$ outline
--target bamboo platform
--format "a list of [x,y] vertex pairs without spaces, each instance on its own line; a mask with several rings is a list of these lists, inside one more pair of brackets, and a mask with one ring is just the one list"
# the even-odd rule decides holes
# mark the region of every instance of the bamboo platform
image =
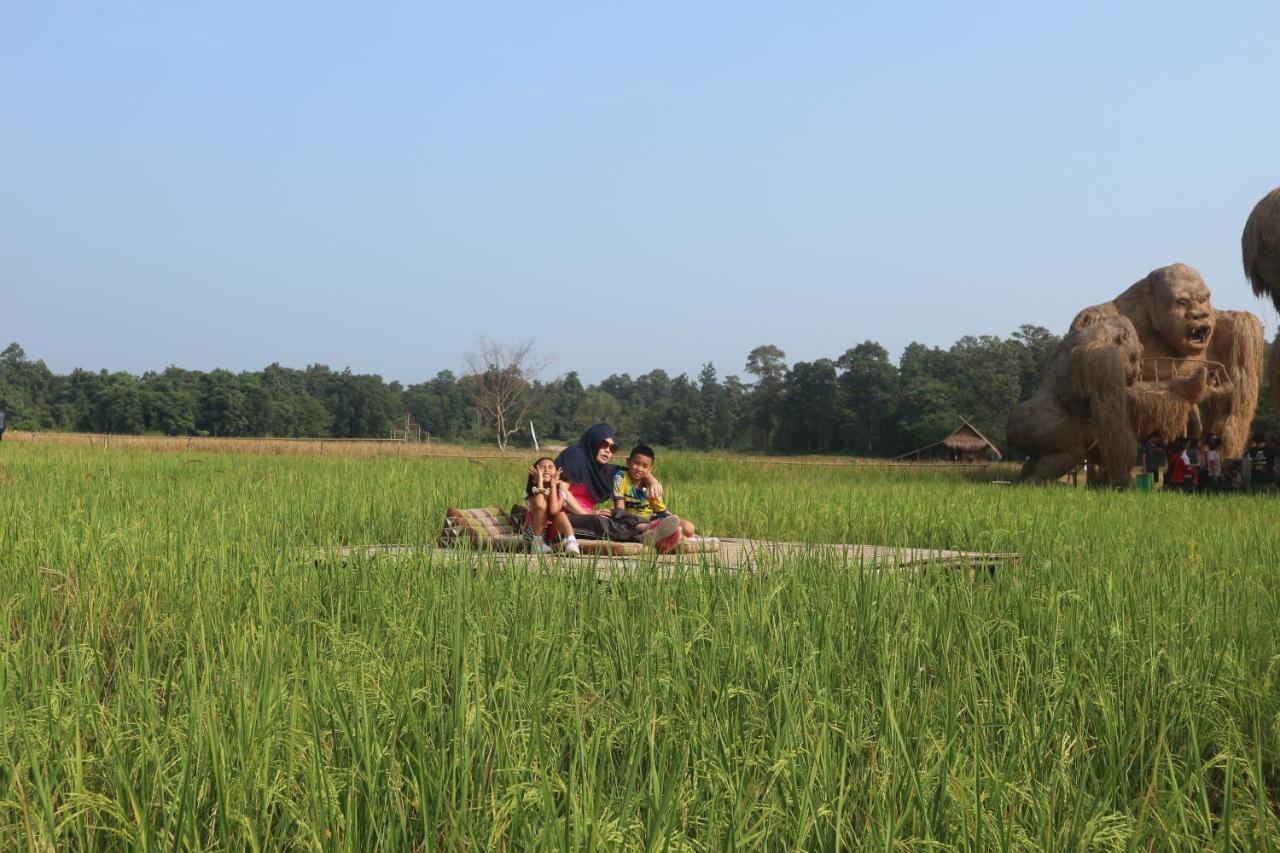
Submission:
[[520,566],[539,573],[568,574],[592,571],[602,580],[651,574],[668,577],[691,573],[736,574],[780,568],[806,556],[836,562],[850,568],[870,570],[899,570],[941,568],[965,571],[968,575],[994,574],[999,567],[1020,561],[1019,553],[997,553],[852,544],[816,544],[728,538],[722,538],[719,552],[676,555],[662,555],[652,552],[626,557],[588,555],[573,558],[562,554],[536,555],[527,553],[406,545],[345,546],[314,551],[315,561],[348,560],[395,561],[409,559],[469,560],[477,564]]

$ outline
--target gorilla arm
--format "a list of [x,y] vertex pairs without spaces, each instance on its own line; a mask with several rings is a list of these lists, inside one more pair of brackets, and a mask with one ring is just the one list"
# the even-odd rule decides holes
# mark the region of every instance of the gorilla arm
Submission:
[[1108,341],[1089,341],[1071,351],[1071,374],[1072,396],[1089,400],[1089,419],[1097,454],[1104,467],[1106,482],[1114,487],[1131,485],[1137,440],[1130,422],[1129,391],[1124,354]]
[[[1224,365],[1227,371],[1223,383],[1208,396],[1208,431],[1223,437],[1223,457],[1236,457],[1242,454],[1247,444],[1249,430],[1257,407],[1263,358],[1264,334],[1260,320],[1250,312],[1221,310],[1216,313],[1216,322],[1207,357]],[[1273,392],[1276,375],[1274,365],[1271,372]]]
[[1209,380],[1206,367],[1201,366],[1194,374],[1174,380],[1155,382],[1138,382],[1128,390],[1128,397],[1130,424],[1136,436],[1146,436],[1154,432],[1159,434],[1168,442],[1187,435],[1198,426],[1198,412],[1197,403],[1204,395]]

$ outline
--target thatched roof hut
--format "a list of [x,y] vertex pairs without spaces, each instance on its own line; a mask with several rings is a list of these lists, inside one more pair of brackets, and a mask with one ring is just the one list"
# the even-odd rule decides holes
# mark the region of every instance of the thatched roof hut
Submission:
[[972,424],[961,416],[959,425],[946,438],[896,457],[898,461],[919,461],[929,459],[944,459],[950,461],[965,461],[970,462],[1001,459],[1002,455],[998,448],[991,442]]

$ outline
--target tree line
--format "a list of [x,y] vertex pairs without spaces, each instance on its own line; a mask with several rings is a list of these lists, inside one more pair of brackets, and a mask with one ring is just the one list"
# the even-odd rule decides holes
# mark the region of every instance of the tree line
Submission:
[[[798,453],[848,453],[863,456],[892,456],[932,442],[947,434],[964,415],[1001,448],[1009,409],[1033,393],[1059,337],[1043,327],[1024,325],[1009,336],[964,336],[947,349],[912,342],[895,363],[881,344],[866,340],[835,357],[789,363],[784,350],[772,345],[758,346],[747,355],[742,373],[722,377],[710,362],[693,377],[654,370],[638,375],[616,374],[586,386],[575,372],[539,381],[529,344],[482,347],[461,376],[444,369],[428,380],[411,385],[316,364],[300,369],[271,365],[259,371],[196,371],[173,367],[142,374],[76,369],[58,376],[15,343],[0,351],[0,406],[14,428],[136,434],[362,438],[383,438],[410,418],[435,440],[528,444],[527,423],[532,420],[541,439],[572,440],[593,422],[608,421],[625,441],[638,440],[665,446]],[[1277,420],[1267,393],[1257,421],[1264,426]]]

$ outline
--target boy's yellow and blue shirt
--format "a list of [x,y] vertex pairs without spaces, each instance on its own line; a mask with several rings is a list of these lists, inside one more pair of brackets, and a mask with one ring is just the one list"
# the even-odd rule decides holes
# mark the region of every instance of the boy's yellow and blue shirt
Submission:
[[622,500],[626,511],[638,516],[644,520],[648,520],[655,517],[660,518],[668,514],[664,502],[649,495],[647,487],[638,486],[632,482],[627,471],[623,470],[614,475],[613,496],[614,500]]

